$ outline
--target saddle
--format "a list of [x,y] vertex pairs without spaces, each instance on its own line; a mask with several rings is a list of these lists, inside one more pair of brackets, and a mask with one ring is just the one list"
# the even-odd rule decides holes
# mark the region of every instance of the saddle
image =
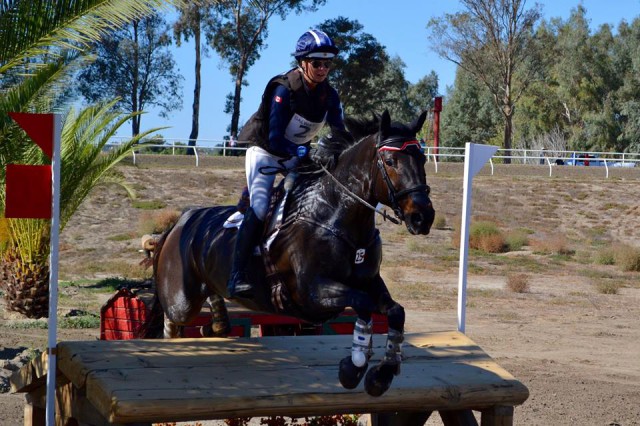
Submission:
[[[280,230],[285,224],[284,220],[286,217],[288,204],[288,195],[296,178],[297,173],[291,172],[272,190],[267,214],[264,221],[265,225],[260,243],[254,250],[254,256],[260,256],[264,262],[266,282],[271,289],[271,298],[273,306],[282,311],[289,310],[293,307],[289,302],[288,292],[278,272],[269,255],[270,246],[277,236]],[[249,206],[249,191],[245,185],[238,202],[237,209],[223,224],[223,228],[237,228],[241,226],[244,215]]]

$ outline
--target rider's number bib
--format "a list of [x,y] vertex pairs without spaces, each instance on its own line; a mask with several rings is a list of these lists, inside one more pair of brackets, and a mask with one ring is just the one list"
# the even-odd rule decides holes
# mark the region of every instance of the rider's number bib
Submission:
[[298,114],[294,114],[289,123],[285,131],[285,135],[286,139],[296,144],[301,145],[310,141],[320,130],[324,124],[326,118],[326,114],[322,121],[317,123],[308,120]]

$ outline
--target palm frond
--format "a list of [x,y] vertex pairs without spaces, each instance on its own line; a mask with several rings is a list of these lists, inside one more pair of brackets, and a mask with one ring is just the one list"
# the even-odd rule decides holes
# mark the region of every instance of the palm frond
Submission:
[[26,0],[14,2],[0,13],[0,32],[2,40],[0,47],[0,74],[28,59],[46,54],[55,54],[58,50],[75,49],[84,49],[90,42],[99,40],[102,35],[134,19],[149,15],[160,9],[181,5],[183,0],[58,0],[54,2],[47,0]]

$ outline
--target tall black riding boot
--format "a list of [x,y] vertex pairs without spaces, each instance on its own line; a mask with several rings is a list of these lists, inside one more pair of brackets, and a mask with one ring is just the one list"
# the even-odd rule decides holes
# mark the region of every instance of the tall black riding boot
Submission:
[[255,246],[259,243],[259,239],[262,233],[263,223],[255,214],[250,206],[245,213],[243,221],[236,237],[232,267],[230,278],[227,284],[229,298],[245,298],[252,299],[254,295],[254,288],[253,284],[249,282],[247,270]]

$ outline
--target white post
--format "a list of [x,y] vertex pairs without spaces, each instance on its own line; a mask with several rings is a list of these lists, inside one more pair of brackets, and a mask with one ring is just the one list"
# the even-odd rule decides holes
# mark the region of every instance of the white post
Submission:
[[463,187],[462,219],[461,223],[460,246],[459,274],[458,297],[458,331],[465,333],[466,305],[467,265],[469,245],[469,224],[471,216],[472,200],[472,178],[479,172],[483,166],[493,155],[497,151],[498,147],[494,146],[469,143],[465,144],[465,159]]
[[55,423],[56,363],[57,329],[58,274],[59,240],[60,216],[60,188],[61,136],[62,124],[61,115],[54,114],[52,169],[52,218],[50,236],[50,256],[49,267],[50,271],[49,284],[48,351],[47,385],[46,402],[46,426],[53,426]]

